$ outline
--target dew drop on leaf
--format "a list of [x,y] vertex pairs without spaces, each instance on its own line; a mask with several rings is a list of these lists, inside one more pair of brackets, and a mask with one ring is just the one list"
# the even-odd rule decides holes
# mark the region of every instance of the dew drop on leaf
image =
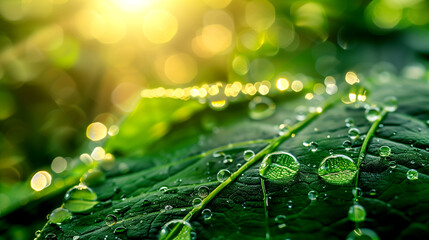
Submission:
[[64,208],[55,208],[57,209],[53,210],[49,216],[49,221],[52,223],[58,224],[59,225],[65,221],[70,219],[72,216],[71,212],[68,210]]
[[384,103],[384,109],[389,112],[394,112],[397,108],[398,102],[396,97],[392,96],[385,98]]
[[377,121],[381,117],[379,108],[377,107],[370,107],[366,109],[365,114],[366,118],[369,122],[373,122]]
[[167,211],[171,210],[174,208],[170,205],[167,205],[163,208]]
[[88,186],[96,186],[104,182],[106,178],[104,172],[99,169],[95,168],[96,169],[91,169],[86,172],[83,176],[81,180],[81,182],[85,183]]
[[355,204],[349,208],[348,215],[349,220],[355,222],[361,222],[365,220],[366,216],[366,212],[363,206],[359,205],[360,204]]
[[117,222],[117,217],[115,215],[111,214],[110,214],[106,216],[105,220],[105,224],[108,226],[112,226],[116,224]]
[[315,142],[310,142],[309,147],[310,151],[314,153],[315,152],[316,152],[318,148],[318,144]]
[[352,142],[350,140],[346,140],[343,142],[343,146],[346,151],[347,151],[351,150],[352,146]]
[[257,96],[250,101],[248,106],[249,110],[249,115],[251,119],[258,120],[264,119],[270,117],[274,113],[276,108],[276,104],[269,98],[267,97]]
[[64,207],[72,212],[82,212],[90,209],[99,202],[96,201],[97,197],[96,193],[90,188],[83,184],[73,187],[67,191],[65,196]]
[[267,155],[263,160],[259,170],[260,175],[264,178],[271,180],[288,180],[292,178],[292,177],[296,175],[300,167],[299,163],[295,157],[289,153],[283,152],[274,152]]
[[206,186],[202,186],[198,188],[198,196],[201,198],[205,198],[209,193],[209,188]]
[[386,157],[390,156],[391,152],[391,151],[390,147],[387,146],[383,146],[379,148],[379,156],[382,157]]
[[210,209],[205,209],[202,211],[202,215],[205,220],[210,220],[212,216],[212,213]]
[[371,189],[369,193],[370,196],[375,196],[377,194],[376,189]]
[[194,236],[196,235],[190,223],[186,221],[176,219],[178,220],[173,220],[165,224],[162,228],[159,234],[159,238],[160,240],[169,239],[194,239],[190,236]]
[[327,182],[333,184],[345,184],[350,182],[353,178],[357,172],[357,167],[353,160],[349,157],[341,154],[338,154],[329,156],[322,160],[321,164],[319,165],[318,172],[319,176]]
[[352,193],[355,199],[362,197],[363,193],[362,189],[358,187],[356,187],[352,189]]
[[247,161],[251,160],[255,155],[254,151],[250,150],[245,150],[243,154],[244,160]]
[[308,113],[308,111],[306,107],[304,106],[299,106],[295,108],[296,118],[299,121],[303,121],[306,117]]
[[118,227],[114,230],[114,234],[121,234],[126,232],[128,230],[124,227]]
[[226,169],[224,169],[220,170],[217,174],[217,179],[219,182],[223,182],[227,180],[231,175],[231,172],[230,171]]
[[277,225],[279,229],[285,228],[286,226],[286,219],[287,219],[285,215],[277,215],[274,220],[275,220],[275,222]]
[[45,239],[52,240],[56,240],[57,238],[56,234],[52,233],[50,233],[46,235],[45,238]]
[[193,198],[192,204],[194,207],[200,205],[202,201],[202,199],[200,198],[195,198],[194,200]]
[[354,119],[350,117],[349,117],[345,119],[345,123],[346,127],[348,127],[349,128],[354,126]]
[[393,169],[394,168],[396,168],[397,164],[396,165],[396,161],[390,161],[389,163],[389,167]]
[[317,200],[318,194],[316,191],[312,190],[308,192],[308,196],[309,200],[313,201],[316,200]]
[[168,191],[168,187],[164,186],[160,187],[159,191],[163,193],[167,192]]
[[348,132],[348,137],[352,140],[354,140],[358,138],[360,133],[360,131],[356,128],[350,128]]
[[380,240],[380,239],[376,233],[372,230],[367,228],[356,228],[358,229],[354,229],[347,237],[346,240]]
[[411,169],[407,171],[407,179],[410,180],[417,180],[418,178],[418,171],[414,169]]

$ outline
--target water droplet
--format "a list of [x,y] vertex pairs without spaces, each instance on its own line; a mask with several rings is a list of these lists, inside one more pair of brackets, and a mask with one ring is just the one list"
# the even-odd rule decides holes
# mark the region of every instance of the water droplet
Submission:
[[57,238],[56,234],[52,233],[50,233],[46,235],[45,238],[46,239],[52,240],[56,240]]
[[170,205],[167,205],[163,208],[167,211],[171,210],[174,208]]
[[361,188],[357,187],[356,187],[352,189],[352,193],[355,199],[356,199],[360,198],[363,194],[363,192]]
[[81,238],[78,236],[73,236],[72,240],[73,238],[73,240],[77,240]]
[[99,169],[95,168],[96,169],[89,169],[84,175],[81,179],[81,182],[85,183],[88,186],[96,186],[104,182],[106,179],[104,172]]
[[288,209],[292,209],[293,205],[293,204],[292,200],[289,200],[287,204]]
[[373,230],[366,228],[358,228],[354,230],[347,236],[346,240],[380,240],[378,236]]
[[182,220],[172,220],[164,225],[161,230],[159,234],[159,240],[170,239],[189,239],[189,236],[192,235],[196,236],[196,234],[193,229],[190,223],[186,221]]
[[243,154],[244,160],[247,161],[252,160],[250,159],[254,158],[255,154],[254,151],[250,150],[245,150]]
[[302,143],[304,147],[307,147],[311,144],[307,141],[303,141],[303,143]]
[[374,122],[381,118],[380,112],[378,107],[370,107],[366,109],[365,114],[366,117],[369,122]]
[[375,196],[377,194],[376,189],[371,189],[369,193],[370,196]]
[[231,175],[231,172],[230,171],[226,169],[224,169],[220,170],[217,174],[217,179],[219,182],[223,182],[227,180]]
[[345,119],[345,123],[346,127],[348,127],[349,128],[354,126],[354,119],[350,117],[349,117]]
[[202,211],[202,215],[204,219],[205,220],[210,220],[212,216],[212,213],[210,209],[205,209]]
[[357,172],[357,167],[353,160],[349,157],[341,154],[332,155],[327,157],[323,159],[318,169],[318,173],[323,179],[329,183],[334,184],[342,184],[349,183],[353,178]]
[[37,230],[35,233],[35,235],[37,238],[40,237],[41,233],[41,230]]
[[224,158],[223,163],[226,164],[234,162],[233,161],[233,157],[232,159],[231,155],[225,155]]
[[348,215],[349,220],[353,221],[354,222],[360,222],[364,221],[366,216],[366,212],[363,206],[359,205],[360,204],[355,204],[349,208]]
[[249,102],[249,115],[251,119],[258,120],[264,119],[269,117],[274,114],[276,107],[276,105],[270,98],[266,97],[258,96],[254,98]]
[[209,189],[207,186],[201,186],[200,188],[199,186],[198,192],[198,196],[202,198],[204,198],[208,195],[210,190]]
[[308,109],[304,106],[297,106],[299,107],[295,108],[296,118],[299,122],[300,121],[306,120],[305,119],[308,113]]
[[200,205],[202,201],[202,199],[200,198],[195,198],[194,200],[193,198],[192,204],[194,207]]
[[296,175],[300,167],[299,163],[295,157],[289,153],[283,152],[274,152],[267,155],[262,162],[259,171],[261,176],[268,179],[273,180],[288,180],[292,178],[292,177]]
[[360,131],[356,128],[350,128],[348,132],[348,137],[352,140],[354,140],[358,138],[360,133]]
[[352,142],[349,140],[345,140],[343,143],[343,147],[344,147],[346,151],[350,151],[352,148]]
[[126,232],[128,230],[124,227],[118,227],[114,230],[114,234],[121,234]]
[[105,219],[105,224],[110,227],[111,226],[115,225],[117,222],[117,217],[115,215],[111,214],[110,214],[106,216]]
[[417,180],[418,178],[418,171],[414,169],[411,169],[407,171],[407,179],[410,180]]
[[85,185],[78,185],[68,190],[65,196],[64,207],[72,212],[82,212],[90,209],[98,203],[97,200],[96,202],[97,197],[96,193],[90,188]]
[[384,109],[389,112],[394,112],[397,108],[398,102],[396,97],[392,96],[385,98],[384,103]]
[[168,187],[164,186],[160,187],[159,191],[163,193],[167,192],[168,191]]
[[318,148],[318,144],[315,142],[310,142],[309,147],[310,151],[314,153],[315,152],[316,152]]
[[317,200],[318,194],[316,191],[312,190],[308,192],[308,196],[309,200],[313,201],[316,200]]
[[64,208],[55,208],[57,209],[53,210],[49,216],[49,221],[52,223],[58,224],[59,225],[65,221],[70,219],[72,216],[71,212],[68,210]]
[[214,153],[213,151],[213,157],[216,157],[214,158],[220,157],[225,155],[224,152],[219,151],[215,151]]
[[390,156],[391,152],[391,151],[390,147],[387,146],[383,146],[379,148],[379,156],[382,157],[386,157]]
[[287,219],[285,215],[277,215],[274,220],[275,220],[275,222],[277,225],[279,229],[285,228],[287,226],[286,223],[286,219]]
[[333,155],[334,151],[335,150],[331,149],[329,150],[329,154]]

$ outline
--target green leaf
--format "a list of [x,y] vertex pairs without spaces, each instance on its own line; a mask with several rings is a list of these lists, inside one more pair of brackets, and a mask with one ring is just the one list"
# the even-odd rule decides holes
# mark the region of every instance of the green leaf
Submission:
[[[366,209],[366,219],[358,224],[361,232],[375,231],[381,239],[415,239],[429,236],[429,150],[429,129],[427,123],[429,119],[429,85],[425,82],[407,82],[403,84],[391,83],[389,88],[372,87],[369,101],[382,107],[385,97],[396,96],[398,100],[398,108],[394,113],[383,112],[379,120],[372,123],[365,118],[365,110],[360,104],[345,105],[335,96],[325,101],[323,113],[311,113],[301,122],[295,121],[295,108],[309,104],[302,97],[283,99],[278,99],[275,114],[263,120],[253,120],[248,117],[245,103],[232,104],[225,112],[215,113],[207,108],[182,123],[174,125],[169,132],[153,144],[146,143],[145,154],[140,157],[120,157],[116,159],[117,167],[107,172],[105,182],[93,188],[100,202],[88,213],[75,213],[70,221],[59,226],[47,223],[39,238],[43,239],[48,234],[54,234],[60,239],[70,239],[77,235],[81,239],[157,239],[164,225],[175,219],[188,221],[199,239],[344,239],[358,226],[348,219],[350,207],[357,202]],[[277,151],[287,152],[296,158],[300,166],[295,176],[289,181],[276,181],[277,176],[283,177],[289,174],[271,175],[265,179],[260,177],[260,168],[265,155]],[[353,181],[329,182],[319,175],[320,163],[331,154],[340,154],[351,158],[358,171]],[[354,139],[350,151],[343,148],[343,142],[349,139],[345,119],[350,117],[354,119],[354,127],[359,129],[361,138]],[[216,181],[217,172],[226,168],[232,175],[223,182]],[[391,149],[390,157],[379,157],[379,148],[388,145]],[[174,239],[190,239],[189,230],[178,229],[178,234]],[[413,180],[407,179],[408,169],[417,169],[419,179]],[[294,121],[285,132],[280,132],[278,127],[287,119]],[[113,225],[106,225],[105,219],[108,214],[114,214],[118,221]],[[244,151],[249,149],[257,154],[247,162],[243,156]],[[317,151],[303,145],[303,141],[317,143]],[[208,120],[217,125],[209,132],[204,124]],[[115,234],[117,227],[123,227],[128,230]],[[194,199],[202,198],[201,204],[193,205]],[[338,170],[350,170],[350,164]],[[223,161],[227,154],[232,161]],[[262,168],[263,175],[271,170]],[[362,195],[352,194],[362,191]]]

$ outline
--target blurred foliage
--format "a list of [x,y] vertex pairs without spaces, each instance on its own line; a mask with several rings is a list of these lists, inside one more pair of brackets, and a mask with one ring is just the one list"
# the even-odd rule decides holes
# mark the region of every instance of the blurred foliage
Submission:
[[[60,174],[54,173],[53,181],[79,175],[82,170],[72,170],[76,166],[83,166],[79,159],[69,159],[102,145],[105,141],[93,142],[85,140],[85,127],[92,122],[100,122],[109,127],[120,124],[125,113],[131,112],[137,105],[141,90],[159,87],[171,88],[190,87],[219,82],[227,83],[240,82],[244,84],[267,80],[273,82],[279,77],[302,80],[307,90],[313,81],[322,81],[327,75],[342,81],[344,71],[352,70],[359,74],[364,72],[366,80],[398,78],[411,79],[426,78],[429,55],[429,2],[421,0],[327,1],[209,0],[200,1],[194,0],[76,0],[72,1],[64,0],[2,0],[0,7],[0,205],[8,206],[14,199],[10,194],[29,196],[33,193],[29,184],[31,178],[38,169],[48,169],[55,157],[64,156],[68,163],[68,169]],[[148,108],[143,124],[162,119],[166,124],[152,139],[160,139],[174,122],[183,121],[200,108],[190,101],[183,105],[189,115],[165,117],[164,104]],[[126,143],[117,140],[106,145],[126,152]],[[16,201],[18,205],[0,214],[0,216],[28,202]],[[127,121],[139,122],[137,118],[132,115]],[[36,210],[32,215],[36,220],[41,214]]]

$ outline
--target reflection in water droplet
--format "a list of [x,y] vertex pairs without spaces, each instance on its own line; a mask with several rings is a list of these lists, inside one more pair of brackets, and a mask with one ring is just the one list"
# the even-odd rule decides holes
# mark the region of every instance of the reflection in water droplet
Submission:
[[389,112],[394,112],[397,108],[398,102],[396,97],[392,96],[385,98],[384,103],[384,109]]
[[208,195],[210,190],[209,189],[207,186],[201,186],[200,188],[199,186],[198,192],[198,196],[202,198],[204,198]]
[[49,216],[49,221],[52,223],[58,224],[59,225],[65,221],[70,219],[72,216],[71,212],[68,210],[64,208],[55,208],[57,209],[53,210]]
[[360,198],[363,194],[363,192],[361,188],[357,187],[356,187],[352,189],[352,193],[355,199],[356,199]]
[[105,220],[105,224],[108,226],[112,226],[116,224],[117,223],[117,219],[115,215],[111,214],[110,214],[106,216]]
[[376,233],[372,230],[367,228],[358,228],[354,230],[347,236],[346,240],[380,240],[380,239]]
[[318,194],[316,191],[312,190],[308,192],[308,196],[309,200],[313,201],[316,200],[317,200]]
[[316,152],[318,148],[318,144],[315,142],[310,142],[309,147],[310,151],[314,153],[315,152]]
[[360,204],[355,204],[349,208],[348,215],[349,220],[353,221],[354,222],[361,222],[365,220],[366,216],[366,212],[363,206],[359,205]]
[[371,189],[369,193],[369,195],[374,196],[377,194],[376,189]]
[[393,169],[394,168],[396,168],[396,164],[397,166],[396,161],[390,161],[389,163],[389,167]]
[[354,119],[350,117],[349,117],[345,119],[345,123],[346,127],[353,127],[354,125]]
[[200,205],[202,201],[202,199],[200,198],[195,198],[194,200],[193,198],[192,204],[194,207]]
[[381,117],[380,112],[378,107],[369,107],[371,108],[367,108],[365,112],[365,115],[368,121],[371,122],[377,121]]
[[78,185],[74,187],[73,187],[67,191],[66,196],[65,194],[64,208],[66,208],[72,212],[82,212],[90,209],[99,202],[96,201],[97,197],[96,193],[90,188],[85,185]]
[[210,220],[212,216],[212,213],[210,209],[205,209],[202,211],[202,215],[205,220]]
[[418,178],[418,171],[414,169],[411,169],[407,171],[407,179],[410,180],[417,180]]
[[348,132],[348,135],[351,140],[354,140],[358,138],[360,133],[360,131],[356,128],[350,128]]
[[244,160],[247,161],[251,160],[255,155],[255,153],[251,150],[245,150],[243,154]]
[[118,227],[114,230],[114,234],[121,234],[126,232],[128,230],[124,227]]
[[160,240],[173,239],[191,239],[191,236],[195,236],[196,234],[193,229],[190,223],[186,221],[182,220],[172,220],[164,225],[161,230],[159,234],[159,238]]
[[159,191],[163,193],[167,192],[168,191],[168,187],[164,186],[160,187]]
[[251,119],[258,120],[264,119],[269,117],[274,114],[276,108],[276,104],[270,99],[271,98],[258,96],[254,98],[249,102],[249,115]]
[[209,106],[213,109],[217,111],[220,111],[224,109],[228,106],[228,101],[225,99],[222,99],[218,100],[214,100],[210,101],[210,102]]
[[390,156],[391,152],[391,151],[390,147],[386,146],[383,146],[379,148],[379,153],[380,157],[386,157]]
[[262,162],[259,172],[262,177],[272,180],[288,180],[292,178],[292,177],[296,175],[300,167],[299,163],[295,157],[289,153],[283,152],[274,152],[267,155]]
[[167,205],[163,208],[167,211],[171,210],[174,208],[170,205]]
[[332,155],[327,157],[323,159],[318,169],[318,173],[323,179],[329,183],[334,184],[345,184],[350,182],[353,178],[357,172],[357,167],[353,160],[349,157],[344,155],[338,154]]
[[224,169],[220,170],[217,174],[217,179],[219,182],[223,182],[227,180],[231,175],[231,172],[230,171],[226,169]]

